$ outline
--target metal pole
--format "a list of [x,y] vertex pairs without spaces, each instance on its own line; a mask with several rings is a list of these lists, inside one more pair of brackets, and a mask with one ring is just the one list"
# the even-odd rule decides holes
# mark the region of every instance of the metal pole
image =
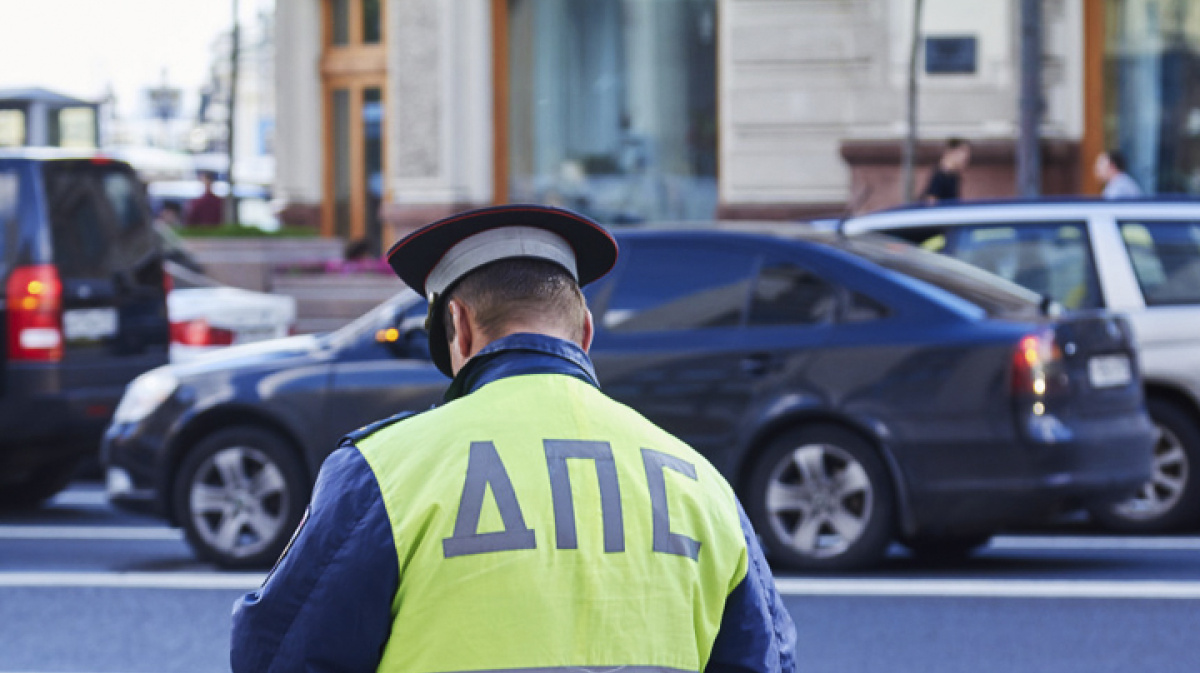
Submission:
[[234,177],[235,161],[235,119],[238,78],[239,50],[239,0],[232,0],[233,21],[231,34],[230,71],[226,128],[227,146],[227,182],[229,190],[224,202],[224,220],[228,223],[236,223],[238,219]]
[[907,132],[903,148],[902,165],[903,183],[901,201],[907,203],[913,199],[914,191],[914,163],[917,135],[917,104],[918,100],[917,77],[917,68],[921,35],[920,26],[924,0],[915,0],[913,15],[912,32],[908,68],[907,97]]
[[1017,166],[1017,193],[1024,197],[1034,197],[1040,195],[1041,175],[1040,146],[1039,129],[1043,103],[1042,98],[1041,58],[1042,52],[1042,20],[1040,0],[1021,0],[1021,20],[1020,59],[1021,71],[1019,112],[1019,133],[1016,156]]

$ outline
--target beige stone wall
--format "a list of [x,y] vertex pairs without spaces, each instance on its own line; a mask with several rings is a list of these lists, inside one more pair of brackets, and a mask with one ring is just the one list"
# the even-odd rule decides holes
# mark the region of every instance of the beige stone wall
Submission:
[[[774,206],[783,214],[798,203],[827,208],[854,200],[850,166],[843,159],[840,146],[847,141],[899,141],[906,133],[907,62],[911,39],[913,0],[721,0],[720,104],[721,114],[721,199],[724,212],[737,212],[751,206]],[[977,36],[977,73],[969,75],[919,75],[918,135],[926,141],[958,136],[981,142],[1010,141],[1016,137],[1019,75],[1018,52],[1019,3],[1014,0],[926,0],[922,25],[924,35]],[[1046,137],[1077,140],[1082,134],[1082,0],[1048,0],[1044,3],[1046,116],[1043,131]]]
[[389,36],[388,63],[388,156],[393,206],[490,201],[492,193],[492,111],[490,9],[489,0],[391,0],[388,5]]
[[322,133],[321,86],[319,64],[321,44],[320,0],[287,0],[276,4],[276,30],[275,37],[276,59],[276,79],[275,196],[294,207],[319,204],[322,198]]

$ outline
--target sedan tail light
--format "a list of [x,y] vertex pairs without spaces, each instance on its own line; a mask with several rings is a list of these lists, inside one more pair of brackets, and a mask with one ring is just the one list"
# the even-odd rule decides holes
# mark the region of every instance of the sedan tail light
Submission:
[[57,362],[63,359],[63,337],[61,308],[62,286],[57,270],[53,265],[19,266],[13,270],[6,285],[7,295],[7,305],[8,358],[13,361],[36,362]]
[[1013,356],[1012,375],[1012,391],[1014,395],[1041,397],[1064,389],[1066,385],[1065,374],[1062,366],[1063,354],[1057,344],[1053,330],[1045,330],[1033,334],[1027,335],[1021,339]]
[[233,331],[211,326],[202,317],[190,321],[172,322],[170,330],[172,343],[190,346],[227,346],[233,343],[235,335]]

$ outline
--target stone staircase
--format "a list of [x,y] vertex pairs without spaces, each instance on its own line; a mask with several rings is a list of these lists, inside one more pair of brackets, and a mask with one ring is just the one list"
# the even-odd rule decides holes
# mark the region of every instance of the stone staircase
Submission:
[[297,334],[330,331],[345,325],[405,287],[392,273],[360,272],[344,273],[337,270],[342,259],[344,244],[337,238],[279,239],[196,238],[187,240],[187,249],[204,266],[206,274],[222,283],[251,290],[292,296],[297,301]]

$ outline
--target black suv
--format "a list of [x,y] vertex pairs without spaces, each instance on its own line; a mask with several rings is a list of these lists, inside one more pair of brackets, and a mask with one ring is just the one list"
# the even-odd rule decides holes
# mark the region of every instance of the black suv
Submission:
[[32,506],[64,488],[81,459],[97,453],[102,435],[126,384],[142,372],[167,362],[169,331],[165,297],[167,291],[158,240],[152,227],[143,187],[130,165],[98,156],[68,155],[60,151],[29,149],[0,153],[0,284],[4,293],[0,326],[0,506]]

